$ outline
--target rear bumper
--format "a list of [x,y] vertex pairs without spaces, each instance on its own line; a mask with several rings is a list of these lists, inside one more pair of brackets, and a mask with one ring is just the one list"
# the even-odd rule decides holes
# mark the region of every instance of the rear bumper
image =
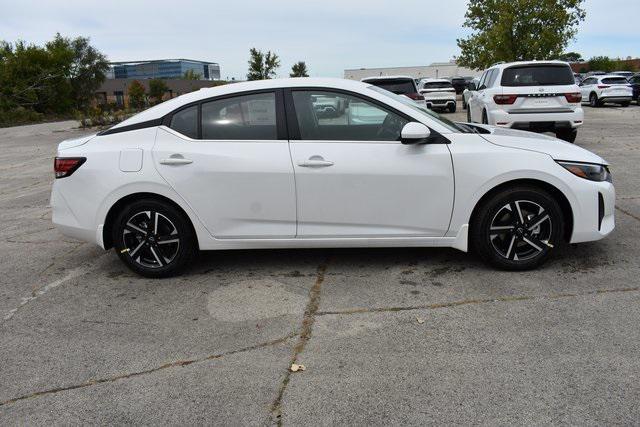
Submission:
[[452,98],[450,99],[425,99],[426,106],[431,109],[434,108],[448,108],[449,106],[456,105],[456,100]]
[[52,222],[61,233],[67,236],[83,241],[95,243],[99,243],[96,238],[97,234],[95,228],[82,225],[73,211],[70,207],[60,189],[60,182],[56,179],[53,185],[50,202],[52,209]]
[[517,111],[511,112],[506,110],[498,109],[489,112],[489,124],[497,126],[527,130],[545,130],[552,131],[560,129],[576,128],[582,125],[584,118],[583,108],[579,107],[574,109],[569,108],[563,112],[535,112]]
[[606,96],[599,99],[603,102],[618,103],[625,102],[629,102],[632,100],[632,96]]

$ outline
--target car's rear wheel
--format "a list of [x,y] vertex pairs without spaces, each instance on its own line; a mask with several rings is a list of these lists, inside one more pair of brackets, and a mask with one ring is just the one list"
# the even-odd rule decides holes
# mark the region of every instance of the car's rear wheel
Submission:
[[564,228],[563,217],[559,204],[550,194],[539,188],[528,186],[518,186],[513,188],[504,190],[492,196],[480,206],[472,219],[470,240],[472,246],[482,259],[499,268],[507,270],[523,270],[535,268],[545,261],[555,246],[561,243]]
[[562,129],[564,130],[560,130],[556,131],[556,137],[565,141],[572,143],[574,143],[577,137],[577,129]]
[[471,112],[471,110],[469,106],[467,108],[467,121],[468,123],[472,123]]
[[449,105],[448,109],[450,113],[455,113],[456,111],[456,103],[452,103],[454,104],[450,104],[450,107]]
[[193,258],[197,251],[196,239],[190,222],[180,210],[167,203],[152,199],[144,199],[128,205],[120,212],[115,222],[112,236],[115,250],[120,258],[129,268],[137,273],[147,277],[157,278],[173,276],[181,272]]
[[591,93],[589,99],[589,105],[594,108],[599,107],[601,104],[596,94],[595,93]]
[[625,107],[625,108],[629,106],[630,104],[630,102],[623,102],[619,105],[621,105],[621,107]]

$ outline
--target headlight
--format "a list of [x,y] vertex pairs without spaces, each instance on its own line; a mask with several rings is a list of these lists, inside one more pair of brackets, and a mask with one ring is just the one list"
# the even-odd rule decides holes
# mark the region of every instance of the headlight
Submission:
[[598,164],[597,164],[563,161],[558,161],[556,162],[575,175],[592,181],[596,181],[600,182],[605,181],[612,182],[611,175],[607,166]]

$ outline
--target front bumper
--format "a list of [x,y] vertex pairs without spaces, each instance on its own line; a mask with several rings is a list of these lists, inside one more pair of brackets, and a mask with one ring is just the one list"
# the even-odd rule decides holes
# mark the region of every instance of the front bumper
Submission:
[[514,128],[525,130],[531,130],[540,128],[551,131],[560,129],[577,128],[583,124],[584,116],[583,108],[579,107],[574,109],[568,108],[560,112],[527,112],[522,110],[512,111],[497,109],[489,112],[489,124],[501,127]]
[[573,232],[569,243],[576,243],[599,240],[610,234],[615,229],[615,189],[612,183],[608,182],[594,182],[585,180],[576,194],[578,196],[577,205],[572,207],[574,216]]

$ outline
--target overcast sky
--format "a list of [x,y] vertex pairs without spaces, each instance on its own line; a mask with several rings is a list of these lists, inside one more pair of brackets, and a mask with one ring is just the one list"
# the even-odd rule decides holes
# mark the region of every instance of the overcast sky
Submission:
[[[66,36],[87,36],[112,61],[169,58],[186,58],[213,61],[221,64],[223,78],[234,77],[243,79],[246,74],[249,47],[275,51],[281,58],[280,76],[287,76],[293,62],[305,60],[312,76],[342,77],[344,68],[422,65],[447,60],[459,53],[455,40],[467,33],[462,27],[467,0],[227,0],[221,1],[63,0],[0,0],[0,39],[11,41],[19,39],[41,44],[58,32]],[[580,27],[577,38],[567,49],[578,51],[585,57],[596,55],[640,57],[640,0],[586,0],[587,19]]]

